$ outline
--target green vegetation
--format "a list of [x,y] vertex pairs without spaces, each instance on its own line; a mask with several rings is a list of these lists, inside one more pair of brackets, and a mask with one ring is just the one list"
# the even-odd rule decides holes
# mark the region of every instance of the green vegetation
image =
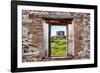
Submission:
[[65,56],[66,54],[66,46],[67,48],[66,42],[66,38],[64,37],[52,37],[51,40],[51,55],[54,56]]

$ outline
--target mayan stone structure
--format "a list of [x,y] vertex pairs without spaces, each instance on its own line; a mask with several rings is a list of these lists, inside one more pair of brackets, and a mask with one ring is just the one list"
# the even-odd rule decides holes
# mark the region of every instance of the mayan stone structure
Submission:
[[[29,13],[26,13],[27,14],[24,16],[25,13],[23,12],[23,17],[24,17],[27,16],[26,17],[25,21],[26,19],[25,23],[23,20],[24,25],[23,23],[23,33],[25,28],[25,34],[22,35],[26,37],[23,37],[23,59],[24,57],[23,63],[25,59],[27,61],[33,61],[37,60],[35,61],[40,60],[45,57],[44,54],[45,56],[45,51],[43,47],[43,30],[42,26],[43,22],[42,19],[32,17],[32,19],[30,15],[29,17]],[[29,20],[30,20],[30,22],[26,22]],[[26,53],[24,52],[27,51]]]
[[[47,22],[42,18],[45,17],[58,18],[62,16],[62,18],[68,17],[67,18],[67,19],[72,17],[76,17],[70,22],[73,22],[70,25],[73,25],[71,26],[72,30],[68,29],[73,32],[67,32],[68,35],[66,36],[70,38],[67,39],[68,43],[69,48],[68,46],[69,53],[68,54],[75,57],[76,58],[88,58],[86,59],[90,58],[90,15],[87,13],[80,13],[64,12],[65,13],[61,12],[54,12],[40,11],[24,10],[22,12],[22,21],[23,19],[22,24],[23,28],[22,33],[23,33],[22,38],[22,58],[23,62],[28,62],[37,61],[46,60],[48,58],[47,53],[48,52],[47,48],[44,47],[47,46],[42,43],[44,43],[44,39],[45,39],[43,34],[44,34],[43,28],[43,24]],[[66,28],[67,26],[68,28],[69,24],[66,24]],[[77,18],[78,15],[79,18]]]

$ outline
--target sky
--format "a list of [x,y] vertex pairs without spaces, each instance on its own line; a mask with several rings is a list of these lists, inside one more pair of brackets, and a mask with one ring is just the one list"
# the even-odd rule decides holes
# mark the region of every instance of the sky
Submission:
[[[55,25],[51,26],[51,36],[55,36],[57,31],[62,31],[66,32],[66,26],[53,26]],[[66,33],[65,34],[66,36]]]

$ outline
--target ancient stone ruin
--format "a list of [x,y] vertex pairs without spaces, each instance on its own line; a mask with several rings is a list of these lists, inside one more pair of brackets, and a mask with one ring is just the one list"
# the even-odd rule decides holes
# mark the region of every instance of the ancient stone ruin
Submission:
[[43,61],[45,61],[49,60],[50,55],[49,54],[49,46],[47,45],[51,44],[49,42],[49,25],[53,23],[58,24],[62,24],[66,25],[68,32],[67,31],[68,35],[67,36],[68,46],[67,51],[68,49],[68,55],[67,59],[89,59],[90,57],[90,14],[88,13],[84,13],[68,12],[54,12],[42,11],[26,10],[22,10],[22,34],[23,32],[22,37],[22,61],[25,62]]

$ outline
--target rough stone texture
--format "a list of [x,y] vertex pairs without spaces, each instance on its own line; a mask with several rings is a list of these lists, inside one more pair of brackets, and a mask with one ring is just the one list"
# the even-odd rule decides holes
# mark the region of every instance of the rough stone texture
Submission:
[[[23,47],[23,62],[29,61],[27,62],[34,61],[38,61],[44,58],[45,56],[45,49],[43,47],[43,29],[42,25],[43,23],[42,19],[37,18],[35,17],[36,18],[31,18],[29,17],[29,13],[28,12],[25,14],[23,14],[23,18],[24,16],[23,21],[23,32],[22,30],[23,34],[23,42],[22,40],[23,44],[22,47],[23,45],[22,49]],[[31,20],[32,21],[27,21],[27,20]]]
[[[23,44],[22,42],[22,58],[23,62],[27,62],[38,61],[44,60],[47,56],[46,55],[47,53],[45,52],[48,52],[43,43],[45,42],[46,43],[44,40],[43,24],[45,21],[40,17],[47,17],[51,16],[53,19],[53,17],[56,18],[61,18],[62,15],[62,18],[69,18],[67,17],[71,18],[74,17],[74,18],[71,25],[74,25],[74,52],[76,54],[72,55],[80,58],[90,58],[90,15],[87,13],[80,13],[64,12],[54,12],[40,11],[24,10],[22,12],[22,22],[23,27],[22,34],[23,32],[22,40]],[[69,45],[70,43],[71,45],[69,38],[68,40],[67,39]],[[68,47],[68,49],[71,49],[71,47]]]
[[80,17],[82,18],[78,19],[74,19],[73,22],[75,26],[75,53],[78,57],[83,58],[90,58],[90,15],[87,13],[80,13]]

